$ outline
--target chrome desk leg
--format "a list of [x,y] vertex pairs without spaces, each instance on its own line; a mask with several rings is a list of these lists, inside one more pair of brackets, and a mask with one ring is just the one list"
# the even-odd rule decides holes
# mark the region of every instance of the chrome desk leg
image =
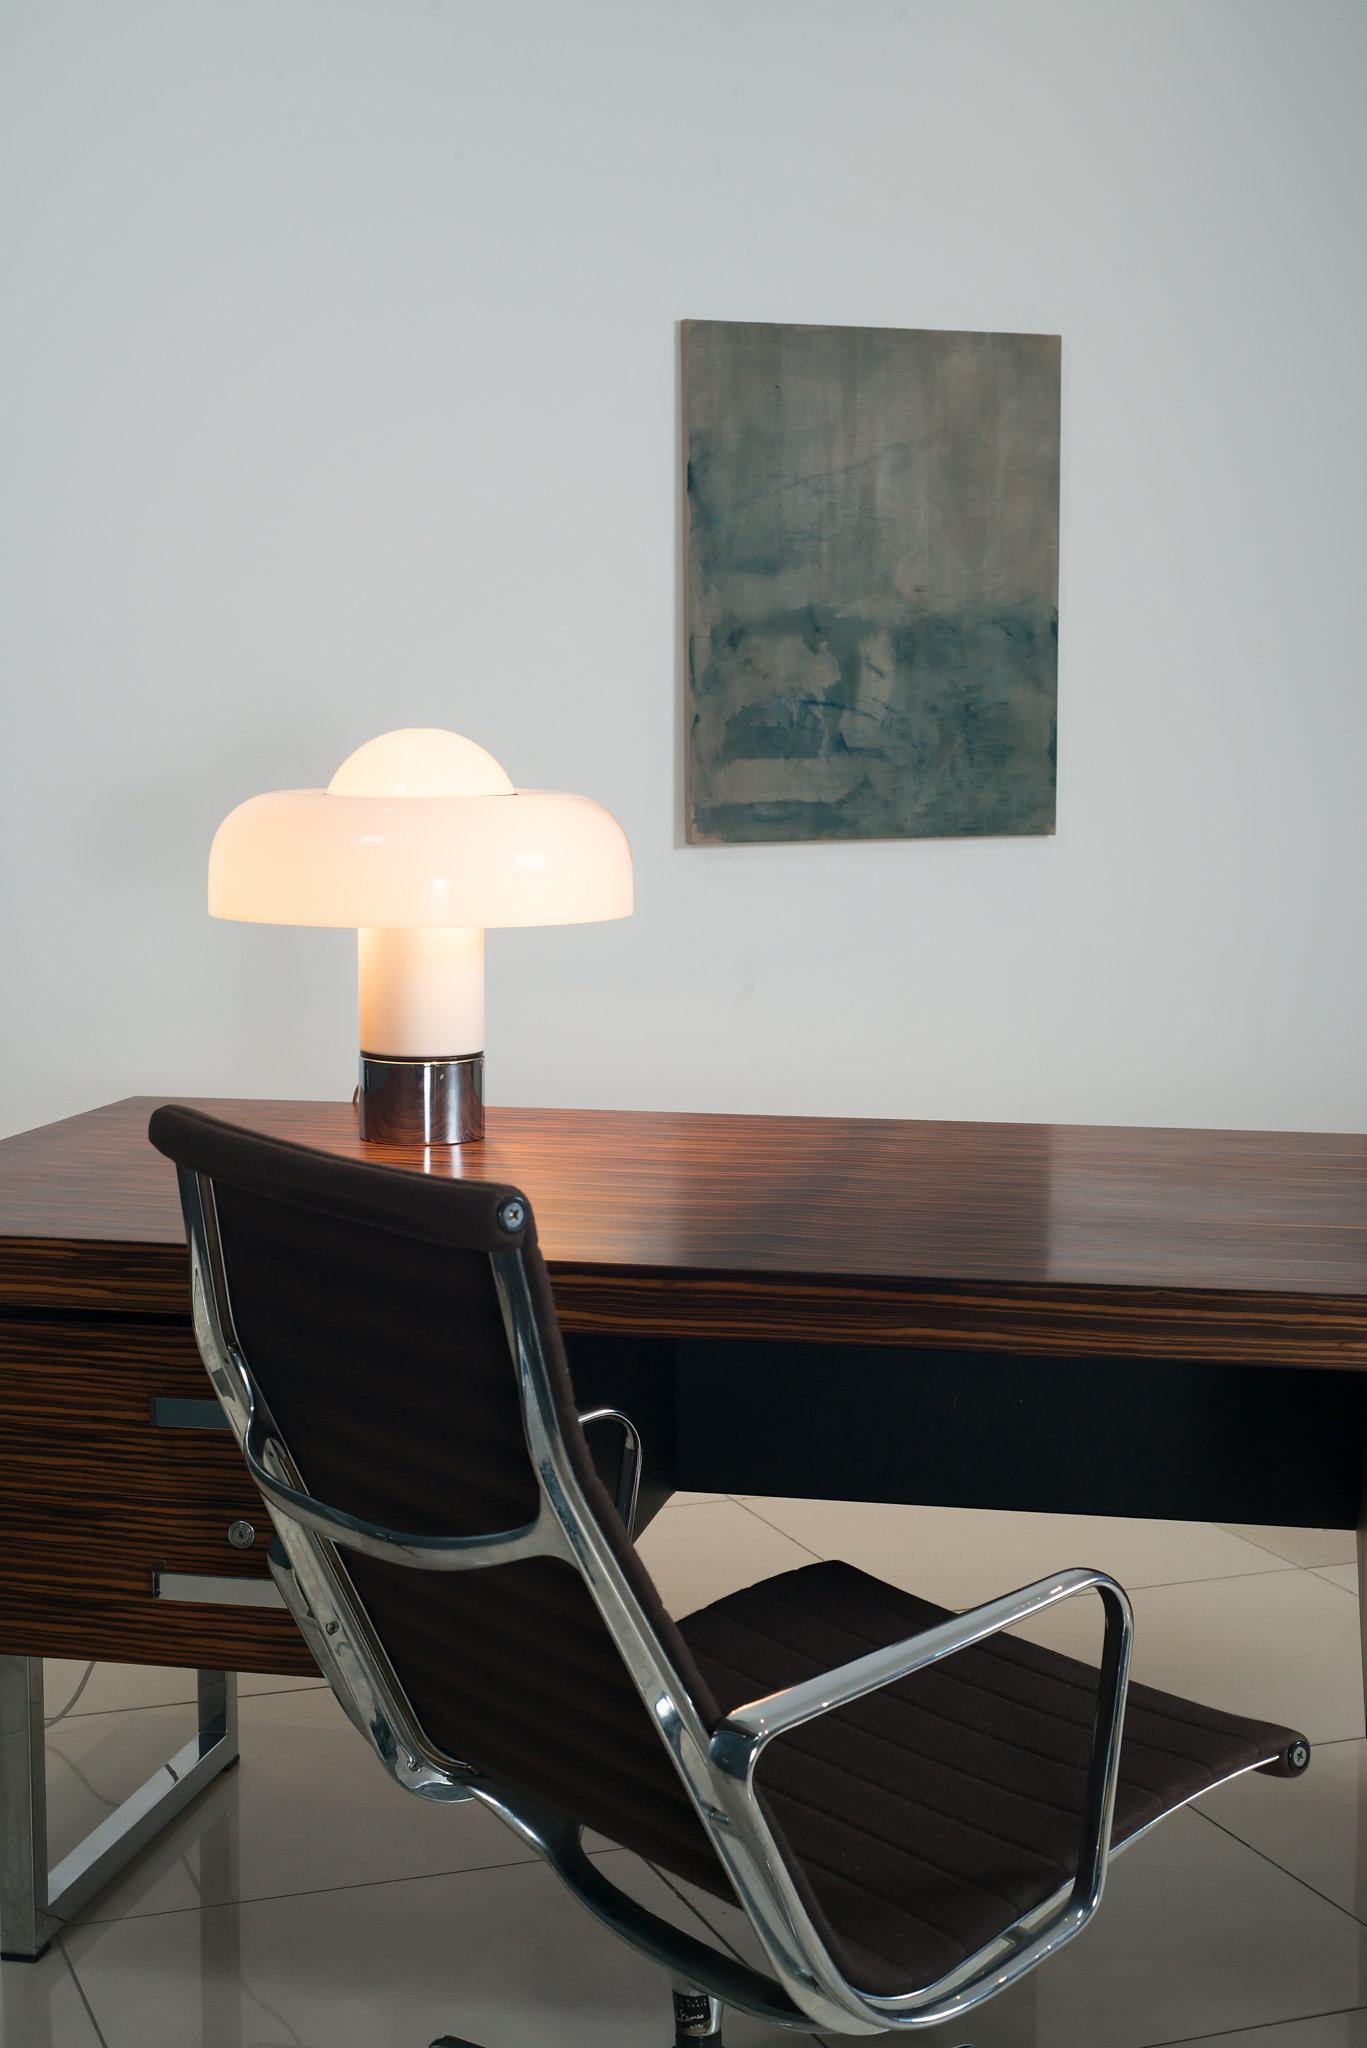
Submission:
[[52,1937],[238,1755],[236,1677],[233,1673],[199,1671],[197,1733],[189,1742],[49,1872],[44,1734],[43,1663],[39,1658],[0,1655],[0,1957],[6,1960],[37,1960],[50,1944]]
[[[1364,1686],[1364,1695],[1367,1696],[1367,1425],[1363,1433],[1362,1472],[1356,1549],[1357,1553],[1360,1636]],[[1367,1424],[1367,1411],[1363,1423]]]

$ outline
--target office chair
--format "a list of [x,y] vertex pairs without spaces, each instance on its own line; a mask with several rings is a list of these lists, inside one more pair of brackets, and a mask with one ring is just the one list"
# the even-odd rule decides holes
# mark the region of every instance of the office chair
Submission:
[[[167,1106],[151,1118],[151,1141],[177,1165],[190,1250],[194,1325],[203,1361],[275,1525],[269,1563],[277,1585],[342,1706],[395,1782],[428,1800],[476,1801],[500,1816],[596,1917],[671,1973],[677,2041],[719,2040],[725,2004],[799,2031],[865,2036],[957,2021],[1073,1939],[1098,1908],[1109,1857],[1187,1801],[1244,1771],[1300,1774],[1310,1750],[1298,1732],[1206,1708],[1127,1681],[1132,1616],[1122,1587],[1098,1570],[1073,1569],[955,1614],[836,1561],[791,1570],[676,1620],[667,1613],[630,1539],[641,1446],[628,1416],[597,1411],[622,1444],[613,1496],[597,1474],[578,1412],[529,1202],[518,1190],[352,1163]],[[746,1911],[767,1967],[752,1967],[663,1921],[617,1889],[581,1846],[585,1826]],[[1100,1670],[1004,1633],[1084,1592],[1100,1599],[1106,1628]]]

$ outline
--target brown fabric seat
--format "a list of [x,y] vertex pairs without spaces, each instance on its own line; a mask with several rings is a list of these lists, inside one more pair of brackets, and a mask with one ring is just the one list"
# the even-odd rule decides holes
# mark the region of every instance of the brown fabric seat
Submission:
[[[967,1958],[1010,1922],[1070,1881],[1075,1871],[1097,1675],[1091,1666],[1011,1636],[1000,1636],[774,1741],[761,1758],[757,1780],[769,1812],[804,1874],[834,1955],[851,1981],[885,1995],[931,1981]],[[835,1560],[807,1566],[731,1595],[681,1620],[679,1629],[723,1712],[936,1624],[949,1612]],[[1132,1683],[1129,1694],[1114,1835],[1115,1844],[1232,1773],[1257,1764],[1286,1775],[1286,1752],[1305,1739],[1285,1727],[1247,1720]]]

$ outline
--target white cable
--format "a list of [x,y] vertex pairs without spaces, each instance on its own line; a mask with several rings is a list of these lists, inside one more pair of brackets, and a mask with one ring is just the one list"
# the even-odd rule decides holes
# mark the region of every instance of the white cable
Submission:
[[88,1683],[95,1668],[95,1660],[90,1660],[73,1694],[64,1707],[56,1714],[46,1718],[44,1722],[45,1730],[55,1726],[69,1714],[78,1702]]

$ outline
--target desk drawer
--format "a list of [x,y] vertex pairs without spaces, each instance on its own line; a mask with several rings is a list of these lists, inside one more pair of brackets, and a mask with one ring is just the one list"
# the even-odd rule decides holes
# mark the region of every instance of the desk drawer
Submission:
[[[278,1610],[154,1597],[155,1575],[269,1582],[266,1556],[269,1521],[230,1432],[186,1425],[210,1391],[188,1324],[10,1319],[0,1328],[0,1651],[283,1672],[312,1673],[312,1661],[289,1616]],[[231,1543],[228,1530],[245,1521],[258,1532],[246,1550]]]

